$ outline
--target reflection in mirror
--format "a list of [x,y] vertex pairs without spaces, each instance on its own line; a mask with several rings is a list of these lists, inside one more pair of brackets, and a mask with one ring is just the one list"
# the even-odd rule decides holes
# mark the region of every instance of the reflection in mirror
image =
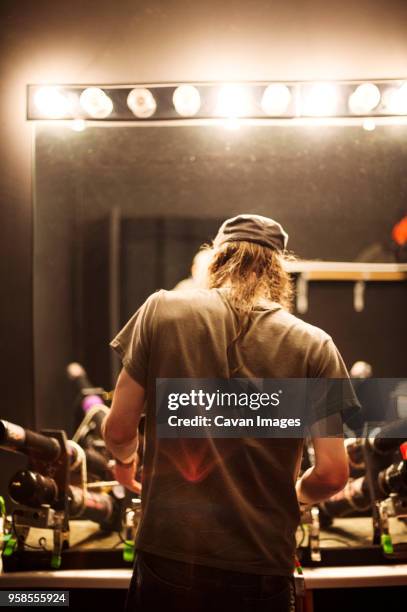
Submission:
[[[246,211],[276,218],[290,234],[289,248],[302,258],[344,261],[372,258],[376,261],[389,261],[390,231],[405,209],[407,186],[403,160],[407,159],[407,126],[379,126],[372,132],[356,126],[308,126],[244,125],[232,131],[218,125],[148,126],[94,126],[76,132],[66,125],[37,124],[35,136],[34,183],[35,212],[34,261],[36,400],[39,426],[72,428],[73,418],[69,411],[74,395],[64,369],[71,360],[84,363],[94,384],[112,388],[118,365],[107,343],[150,293],[159,288],[171,289],[190,273],[191,260],[201,244],[210,241],[223,219]],[[317,314],[310,310],[308,320],[335,332],[335,323],[328,318],[329,300]],[[64,424],[54,407],[60,401],[67,407]],[[364,358],[362,340],[354,354],[349,349],[349,359]],[[339,289],[335,289],[336,316],[342,316]],[[396,377],[397,366],[386,373]]]

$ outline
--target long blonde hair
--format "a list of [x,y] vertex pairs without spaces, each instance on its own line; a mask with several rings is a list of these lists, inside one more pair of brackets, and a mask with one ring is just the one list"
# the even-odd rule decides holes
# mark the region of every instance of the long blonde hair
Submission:
[[[222,247],[215,249],[208,270],[208,284],[209,288],[229,287],[228,299],[238,318],[237,333],[227,348],[228,360],[232,361],[232,350],[248,331],[251,323],[251,315],[260,297],[278,303],[287,310],[291,310],[294,292],[291,277],[284,268],[284,261],[293,260],[294,256],[285,252],[277,251],[258,244],[244,241],[226,243]],[[242,364],[237,363],[231,370],[232,376],[238,372]]]
[[292,282],[290,276],[284,268],[284,261],[293,259],[293,256],[250,242],[242,241],[225,243],[220,249],[215,250],[208,270],[208,282],[210,288],[218,288],[225,285],[230,286],[229,299],[234,308],[242,314],[250,313],[258,300],[260,296],[279,303],[284,309],[291,310],[293,295]]

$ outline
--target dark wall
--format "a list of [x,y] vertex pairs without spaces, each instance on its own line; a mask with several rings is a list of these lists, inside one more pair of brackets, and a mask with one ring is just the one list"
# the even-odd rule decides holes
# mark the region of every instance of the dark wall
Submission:
[[236,132],[216,126],[140,127],[90,127],[80,133],[53,125],[38,128],[36,140],[36,195],[41,235],[36,243],[40,244],[52,230],[52,219],[58,220],[65,210],[75,208],[79,224],[107,216],[114,206],[120,207],[122,216],[134,217],[147,216],[211,218],[222,219],[244,211],[278,218],[290,235],[289,247],[302,258],[347,261],[353,261],[369,244],[390,240],[391,229],[407,207],[407,126],[378,126],[372,133],[359,126],[283,126],[243,126]]
[[10,0],[1,2],[1,131],[1,176],[0,185],[2,220],[1,286],[2,290],[2,407],[4,416],[35,426],[35,414],[33,402],[32,253],[31,154],[31,126],[25,122],[25,87],[27,83],[43,82],[88,83],[142,81],[350,78],[396,77],[407,75],[407,4],[401,0],[347,2],[318,0],[244,2],[240,0],[223,3],[213,0],[199,4],[192,0],[150,0],[113,2],[101,0],[97,3],[75,0],[68,2]]

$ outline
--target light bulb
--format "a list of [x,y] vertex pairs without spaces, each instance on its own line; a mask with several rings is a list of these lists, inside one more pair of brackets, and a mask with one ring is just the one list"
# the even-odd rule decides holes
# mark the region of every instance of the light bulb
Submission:
[[82,92],[80,96],[80,104],[87,114],[95,118],[100,119],[108,117],[111,113],[113,109],[113,103],[109,96],[101,89],[96,87],[89,87]]
[[39,113],[49,118],[62,118],[68,116],[72,110],[70,101],[67,96],[62,93],[58,87],[50,86],[44,86],[37,90],[34,95],[34,104]]
[[201,100],[199,92],[197,88],[191,85],[181,85],[174,91],[173,98],[173,103],[176,110],[179,115],[187,117],[189,116],[193,116],[199,111],[201,104]]
[[399,87],[394,87],[390,88],[384,92],[383,97],[384,101],[384,105],[386,109],[389,113],[400,114],[407,114],[407,83],[405,83]]
[[371,83],[365,83],[358,86],[349,98],[349,102],[348,102],[350,110],[355,114],[363,114],[371,112],[380,103],[381,96],[379,88],[375,85]]
[[219,91],[215,110],[215,114],[219,116],[233,118],[244,116],[250,113],[251,105],[251,98],[247,89],[239,85],[231,84],[226,84],[221,87]]
[[332,83],[317,83],[310,87],[310,89],[305,94],[302,107],[301,114],[305,115],[320,116],[333,115],[337,107],[338,101],[337,89]]
[[157,106],[156,100],[150,90],[143,88],[136,88],[131,90],[127,98],[127,104],[129,108],[137,118],[148,118],[154,114],[156,110]]
[[289,89],[286,85],[280,84],[272,84],[266,88],[262,96],[261,105],[263,111],[266,115],[277,116],[284,114],[286,112],[291,100],[291,94]]

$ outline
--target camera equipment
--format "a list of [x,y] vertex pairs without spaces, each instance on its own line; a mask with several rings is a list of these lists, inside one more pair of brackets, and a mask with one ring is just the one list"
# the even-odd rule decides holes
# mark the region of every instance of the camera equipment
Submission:
[[329,499],[320,504],[321,516],[330,519],[349,516],[372,514],[373,526],[373,544],[381,546],[384,554],[405,558],[407,551],[405,544],[393,545],[389,522],[389,517],[396,517],[402,520],[407,520],[407,419],[399,419],[391,423],[376,428],[370,432],[366,438],[353,440],[346,445],[352,474],[356,475],[363,468],[364,474],[350,479],[344,489]]
[[[103,531],[121,531],[122,525],[126,518],[123,514],[124,489],[111,479],[111,471],[106,457],[92,447],[84,449],[75,440],[68,440],[63,430],[44,430],[38,433],[4,420],[0,420],[0,447],[6,450],[25,454],[28,458],[28,465],[26,469],[18,471],[11,479],[9,485],[9,495],[18,506],[12,516],[12,526],[16,540],[16,545],[19,552],[24,551],[30,528],[50,529],[53,533],[53,548],[50,565],[55,568],[60,567],[62,550],[69,548],[69,519],[79,518],[97,522]],[[95,478],[110,479],[106,482],[102,482],[102,491],[88,489],[88,484],[98,485],[98,482],[92,482]]]

